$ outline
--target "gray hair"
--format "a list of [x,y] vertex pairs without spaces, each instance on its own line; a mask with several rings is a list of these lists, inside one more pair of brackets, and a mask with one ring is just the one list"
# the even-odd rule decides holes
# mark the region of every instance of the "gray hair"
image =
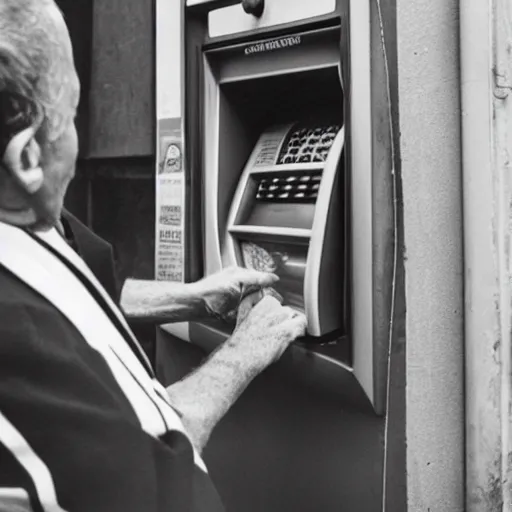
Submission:
[[53,0],[0,0],[0,156],[4,153],[7,143],[18,132],[37,122],[41,123],[38,135],[45,141],[55,140],[61,134],[64,118],[58,107],[63,88],[67,80],[62,63],[69,59],[56,23],[57,6]]

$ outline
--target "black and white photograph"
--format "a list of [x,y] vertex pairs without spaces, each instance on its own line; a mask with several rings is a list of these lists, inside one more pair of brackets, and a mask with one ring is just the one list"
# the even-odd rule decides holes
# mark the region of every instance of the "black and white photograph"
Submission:
[[512,0],[0,0],[0,512],[512,512]]

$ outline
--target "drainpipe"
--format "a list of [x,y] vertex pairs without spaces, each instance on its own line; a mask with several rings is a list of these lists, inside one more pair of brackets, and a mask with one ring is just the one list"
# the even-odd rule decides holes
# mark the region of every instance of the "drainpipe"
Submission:
[[512,15],[510,0],[460,0],[460,36],[464,237],[466,405],[466,511],[471,512],[512,510],[510,487],[510,365],[512,354],[510,334],[511,303],[510,284],[510,225],[512,197],[509,183],[512,124],[511,71],[512,56],[509,52]]

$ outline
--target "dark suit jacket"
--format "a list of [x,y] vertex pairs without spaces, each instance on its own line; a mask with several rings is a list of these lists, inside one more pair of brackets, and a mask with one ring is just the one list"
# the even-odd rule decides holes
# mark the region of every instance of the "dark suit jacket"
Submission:
[[119,304],[120,293],[120,289],[115,268],[115,262],[113,248],[110,244],[95,234],[69,211],[64,210],[61,218],[67,239],[89,267],[95,276],[100,282],[116,304]]
[[[160,439],[155,439],[142,430],[135,412],[102,356],[86,342],[74,325],[52,304],[0,264],[0,417],[12,424],[46,466],[53,480],[60,507],[75,512],[221,512],[222,506],[209,478],[195,466],[190,442],[179,432],[171,431]],[[22,459],[6,446],[5,431],[0,424],[0,488],[22,488],[29,494],[34,512],[42,510],[39,493],[31,475],[21,463]],[[75,228],[76,241],[92,258],[92,262],[102,272],[102,261],[111,257],[111,250],[67,216]],[[105,272],[103,277],[111,280],[112,276]]]
[[[118,278],[113,247],[93,232],[78,219],[68,211],[64,210],[61,219],[68,242],[82,258],[113,300],[119,307],[122,285]],[[132,329],[139,340],[150,361],[154,364],[155,352],[155,340],[156,334],[154,322],[141,318],[126,318],[130,323]]]

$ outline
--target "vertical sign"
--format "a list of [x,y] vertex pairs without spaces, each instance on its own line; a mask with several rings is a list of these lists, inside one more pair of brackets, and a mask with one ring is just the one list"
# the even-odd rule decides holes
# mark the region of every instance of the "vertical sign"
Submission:
[[156,129],[157,139],[156,156],[156,173],[155,262],[155,279],[179,282],[184,282],[185,186],[183,152],[182,117],[182,73],[183,39],[182,26],[184,7],[182,0],[156,0]]

